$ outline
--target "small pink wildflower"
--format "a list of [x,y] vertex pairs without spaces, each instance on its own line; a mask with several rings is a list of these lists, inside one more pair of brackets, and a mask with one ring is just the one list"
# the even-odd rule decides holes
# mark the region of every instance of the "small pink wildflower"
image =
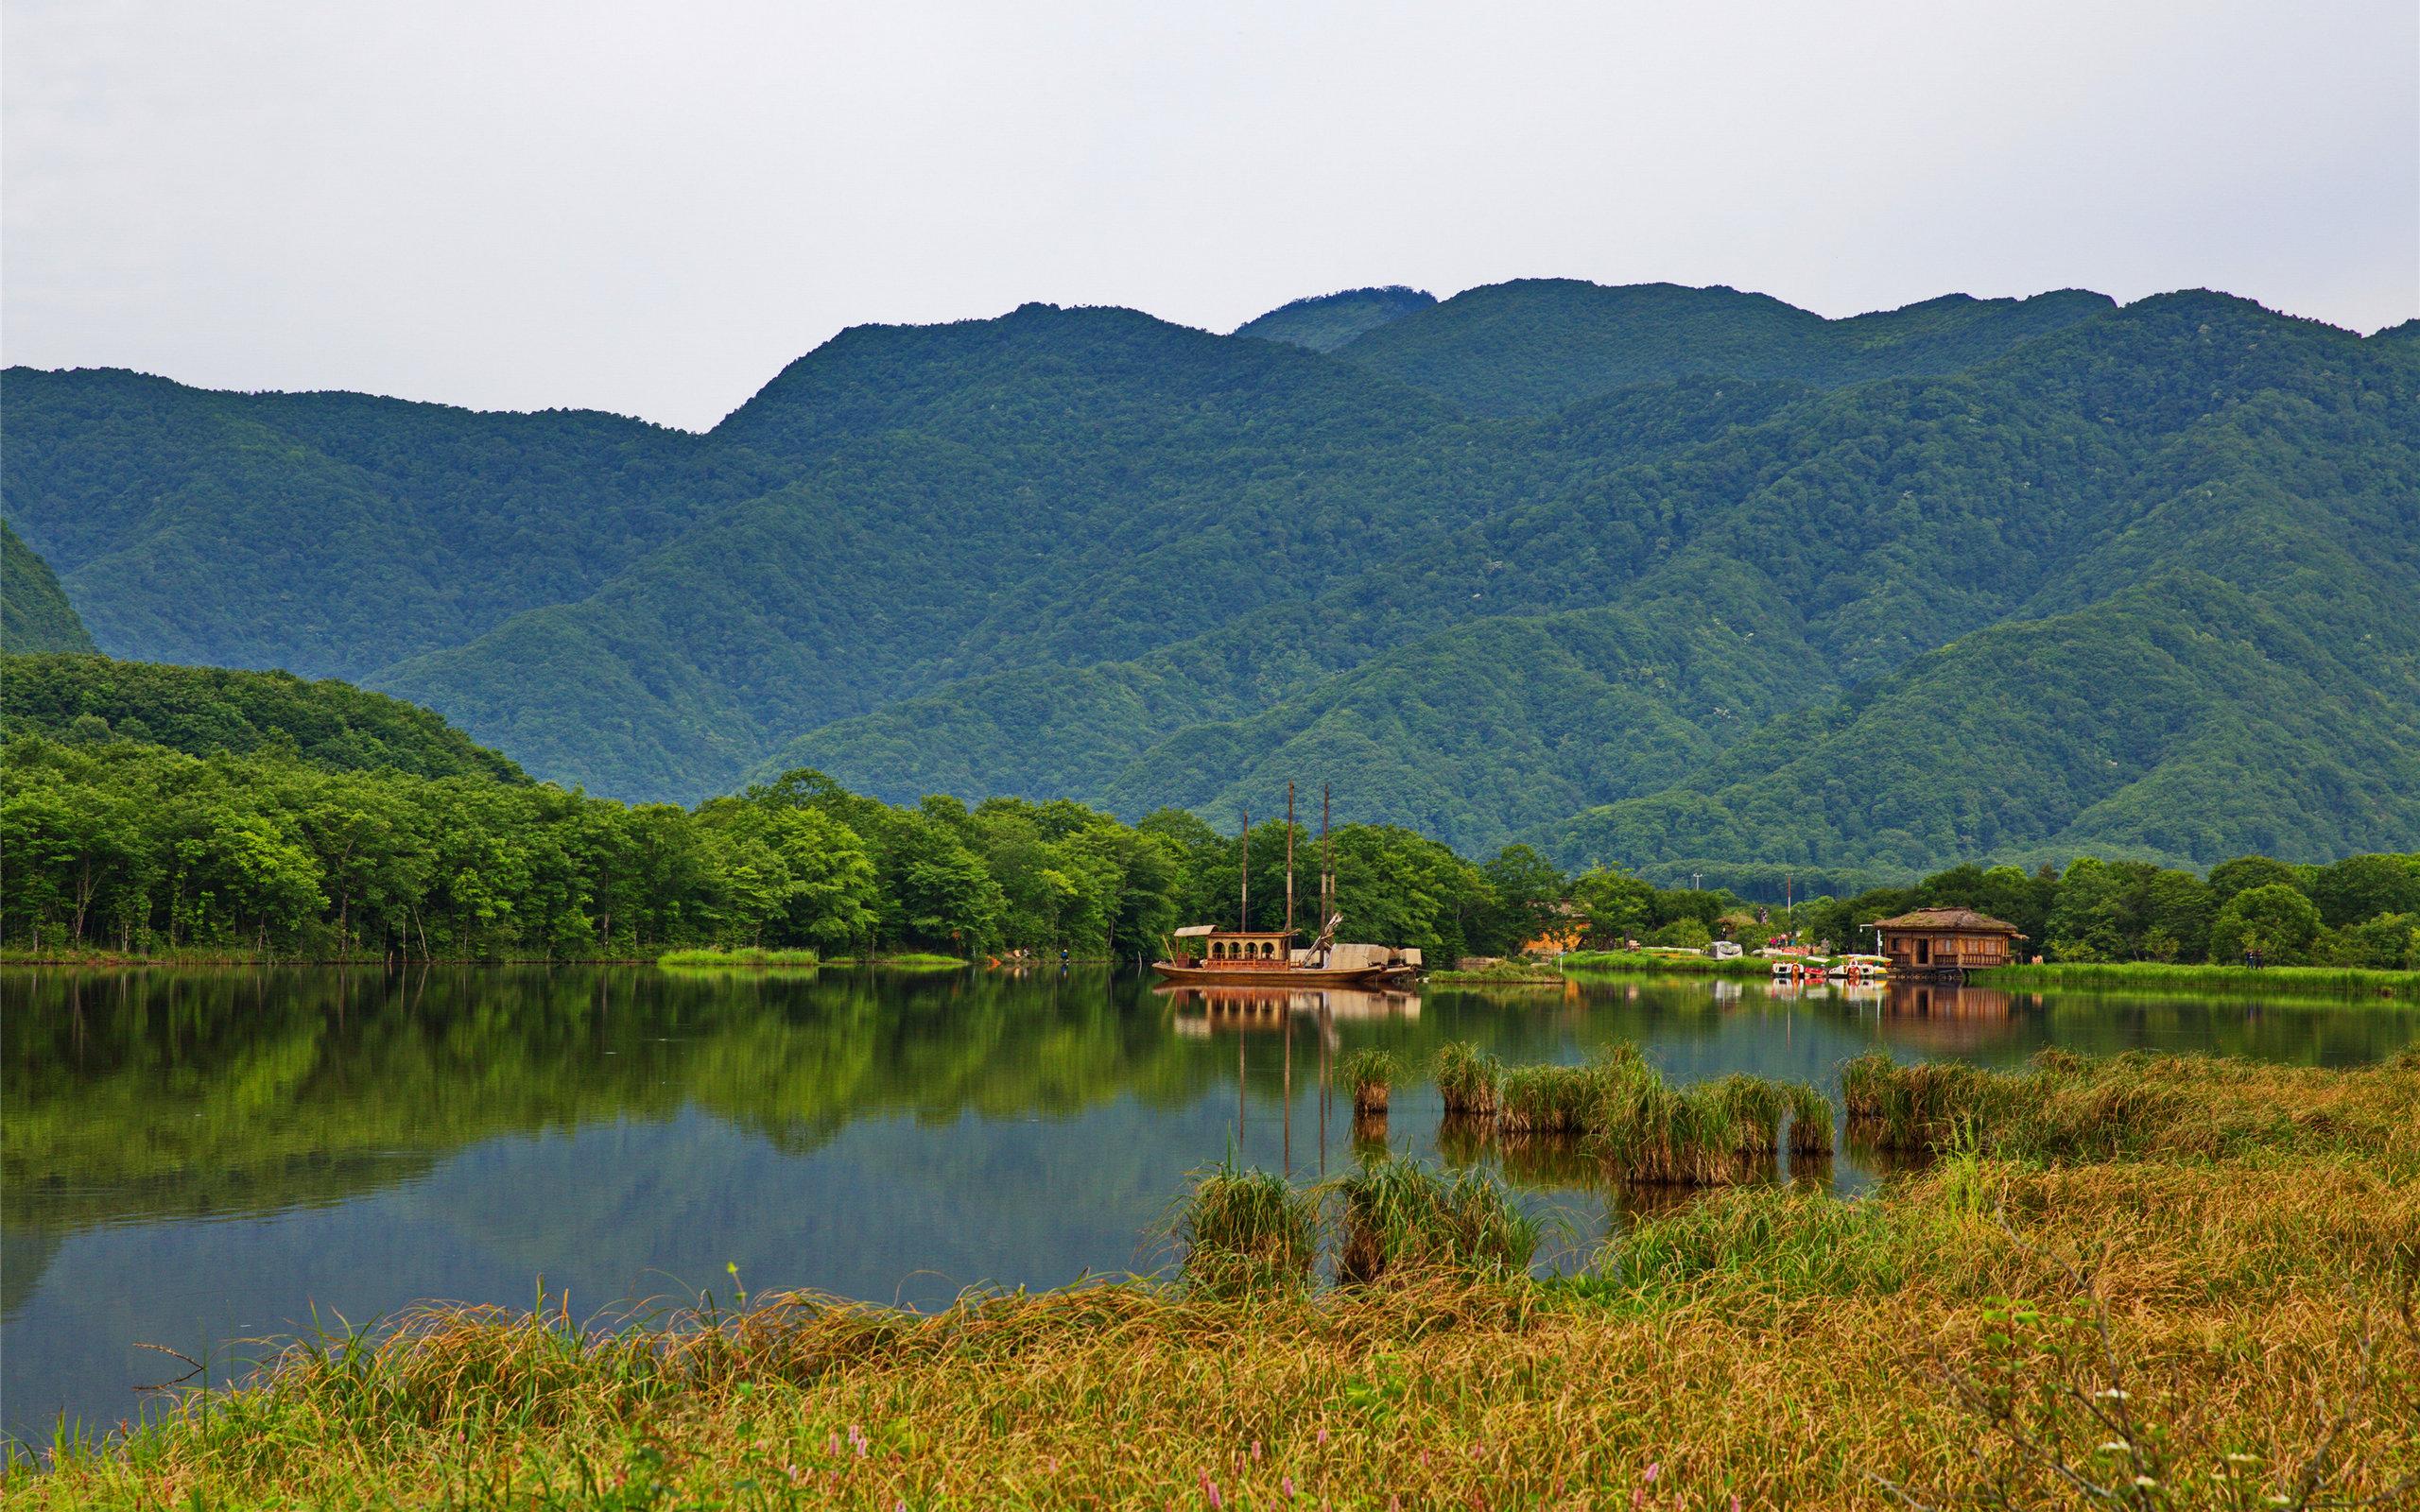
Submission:
[[1316,1441],[1319,1446],[1323,1447],[1327,1444],[1329,1437],[1329,1433],[1326,1428],[1322,1427],[1318,1430]]
[[1289,1474],[1281,1478],[1281,1488],[1285,1497],[1290,1500],[1294,1498],[1295,1494],[1294,1484]]
[[1251,1454],[1253,1461],[1258,1462],[1262,1457],[1263,1451],[1261,1441],[1256,1439],[1252,1442]]
[[1648,1484],[1651,1484],[1657,1479],[1660,1472],[1660,1462],[1651,1462],[1644,1473],[1644,1479]]

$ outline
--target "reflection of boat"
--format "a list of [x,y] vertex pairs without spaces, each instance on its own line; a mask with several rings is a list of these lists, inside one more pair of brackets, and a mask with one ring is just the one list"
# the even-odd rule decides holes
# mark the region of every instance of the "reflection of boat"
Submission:
[[1215,1028],[1278,1029],[1295,1015],[1318,1017],[1333,1022],[1418,1017],[1421,1001],[1417,993],[1365,989],[1287,986],[1177,984],[1155,989],[1170,1000],[1178,1014],[1176,1027],[1181,1034],[1207,1034]]

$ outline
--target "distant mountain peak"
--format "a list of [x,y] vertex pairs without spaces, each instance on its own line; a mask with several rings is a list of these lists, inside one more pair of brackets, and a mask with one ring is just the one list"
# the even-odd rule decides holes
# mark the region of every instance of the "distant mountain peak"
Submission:
[[1239,326],[1233,335],[1299,346],[1328,352],[1376,328],[1439,302],[1432,293],[1405,285],[1396,284],[1357,288],[1295,300]]

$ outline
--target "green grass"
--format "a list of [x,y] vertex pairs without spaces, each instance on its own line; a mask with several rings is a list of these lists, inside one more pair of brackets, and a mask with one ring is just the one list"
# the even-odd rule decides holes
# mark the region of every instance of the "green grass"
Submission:
[[684,949],[668,952],[658,957],[657,965],[667,968],[712,969],[811,968],[820,965],[818,954],[810,949],[734,948]]
[[1433,1064],[1433,1076],[1447,1116],[1493,1120],[1500,1105],[1501,1062],[1494,1056],[1463,1041],[1451,1041],[1438,1048]]
[[1392,1084],[1402,1076],[1401,1059],[1387,1050],[1367,1047],[1345,1054],[1336,1064],[1336,1077],[1351,1089],[1356,1118],[1366,1118],[1386,1113],[1390,1108]]
[[1443,971],[1429,972],[1426,980],[1433,984],[1466,986],[1560,986],[1564,979],[1554,964],[1523,961],[1504,961],[1477,971]]
[[904,953],[891,954],[832,957],[831,964],[921,970],[942,970],[965,967],[970,964],[965,958],[929,953]]
[[1298,1289],[1307,1284],[1319,1244],[1319,1204],[1316,1194],[1295,1188],[1278,1173],[1237,1169],[1231,1160],[1205,1173],[1196,1183],[1178,1225],[1177,1237],[1182,1252],[1182,1274],[1187,1287],[1209,1296],[1234,1297],[1274,1289]]
[[1440,1272],[1471,1281],[1504,1281],[1526,1275],[1540,1237],[1540,1225],[1514,1206],[1503,1188],[1484,1172],[1469,1170],[1448,1175],[1429,1165],[1389,1159],[1363,1162],[1328,1185],[1341,1209],[1341,1242],[1336,1268],[1340,1283],[1363,1287],[1385,1280],[1397,1282]]
[[1560,966],[1567,973],[1578,972],[1707,974],[1732,977],[1770,978],[1772,962],[1750,954],[1722,961],[1704,956],[1666,956],[1644,952],[1600,951],[1573,953],[1561,958]]
[[1502,1074],[1498,1083],[1499,1106],[1496,1116],[1498,1132],[1509,1134],[1577,1135],[1585,1132],[1595,1119],[1597,1105],[1603,1092],[1606,1074],[1599,1066],[1535,1065],[1511,1069]]
[[1974,984],[2014,989],[2187,991],[2257,996],[2381,997],[2420,1000],[2420,971],[2326,967],[2267,967],[2255,970],[2234,964],[2103,963],[2021,964],[1975,972],[1970,979]]

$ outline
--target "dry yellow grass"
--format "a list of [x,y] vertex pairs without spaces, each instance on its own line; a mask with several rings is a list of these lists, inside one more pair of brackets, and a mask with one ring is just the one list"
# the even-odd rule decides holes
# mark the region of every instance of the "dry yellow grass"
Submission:
[[1862,1203],[1785,1189],[1724,1190],[1639,1227],[1579,1282],[1392,1286],[1218,1301],[1137,1283],[978,1301],[925,1320],[808,1298],[784,1298],[709,1327],[582,1338],[559,1318],[435,1313],[354,1358],[296,1357],[258,1390],[199,1403],[129,1444],[12,1482],[9,1500],[29,1505],[393,1505],[1651,1507],[2123,1506],[2413,1505],[2420,1469],[2420,1336],[2410,1292],[2420,1264],[2420,1064],[2355,1073],[2210,1073],[2207,1095],[2231,1087],[2226,1140],[2163,1142],[2150,1158],[2058,1165],[1958,1157]]

